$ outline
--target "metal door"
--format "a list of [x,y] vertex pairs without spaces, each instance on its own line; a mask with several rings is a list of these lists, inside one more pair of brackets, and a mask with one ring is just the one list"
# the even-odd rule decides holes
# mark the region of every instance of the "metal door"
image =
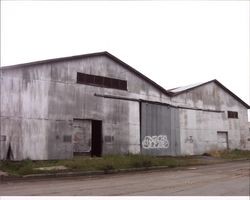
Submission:
[[74,154],[78,154],[89,153],[91,152],[91,128],[92,130],[91,124],[91,120],[78,119],[73,121],[73,150]]
[[175,147],[175,136],[171,132],[171,108],[165,105],[162,105],[142,102],[141,105],[141,150],[142,154],[153,155],[172,155]]
[[228,132],[223,132],[219,131],[218,133],[217,131],[217,146],[218,150],[224,150],[228,149]]

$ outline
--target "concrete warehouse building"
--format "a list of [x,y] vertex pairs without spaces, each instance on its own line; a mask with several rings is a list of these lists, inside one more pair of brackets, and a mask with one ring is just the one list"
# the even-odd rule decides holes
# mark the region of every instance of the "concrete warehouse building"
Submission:
[[1,159],[21,160],[26,159],[38,160],[57,159],[69,159],[76,155],[86,155],[99,156],[109,154],[125,154],[170,155],[186,155],[201,154],[208,151],[222,149],[250,149],[250,136],[247,119],[247,111],[250,107],[238,97],[216,80],[189,86],[166,90],[122,61],[107,52],[96,53],[41,61],[10,66],[1,68],[0,153]]

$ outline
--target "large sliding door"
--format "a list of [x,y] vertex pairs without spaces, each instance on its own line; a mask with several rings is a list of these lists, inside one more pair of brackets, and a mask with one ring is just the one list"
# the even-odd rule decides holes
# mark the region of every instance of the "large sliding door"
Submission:
[[168,106],[160,104],[156,104],[143,102],[141,104],[141,150],[142,154],[151,155],[176,155],[176,128],[178,128],[176,120],[176,114],[177,110]]

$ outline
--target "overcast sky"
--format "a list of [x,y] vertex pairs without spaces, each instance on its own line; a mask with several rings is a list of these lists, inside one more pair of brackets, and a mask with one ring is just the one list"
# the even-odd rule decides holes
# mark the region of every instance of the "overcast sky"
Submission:
[[151,1],[144,2],[140,1],[130,2],[122,1],[118,2],[112,1],[108,2],[58,1],[52,2],[46,1],[42,2],[32,1],[1,1],[1,66],[28,62],[45,59],[103,51],[107,51],[124,61],[167,89],[179,86],[216,79],[249,104],[250,83],[249,56],[249,1],[161,1],[157,2]]

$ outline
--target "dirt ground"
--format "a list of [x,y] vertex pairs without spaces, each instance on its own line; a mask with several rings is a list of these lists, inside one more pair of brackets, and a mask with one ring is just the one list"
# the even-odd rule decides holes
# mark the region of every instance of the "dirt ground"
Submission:
[[250,162],[249,161],[242,161],[216,164],[201,166],[187,167],[183,169],[160,170],[143,172],[137,172],[124,174],[106,175],[91,177],[78,177],[51,179],[39,181],[37,180],[21,182],[5,182],[0,184],[0,195],[3,196],[16,195],[20,196],[25,195],[41,195],[46,196],[77,195],[81,196],[86,195],[93,196],[106,195],[110,196],[115,195],[124,195],[128,196],[133,195],[150,196],[148,195],[193,196],[199,195],[204,196],[212,195],[241,196],[248,196],[250,193],[250,177],[249,173],[250,169]]

